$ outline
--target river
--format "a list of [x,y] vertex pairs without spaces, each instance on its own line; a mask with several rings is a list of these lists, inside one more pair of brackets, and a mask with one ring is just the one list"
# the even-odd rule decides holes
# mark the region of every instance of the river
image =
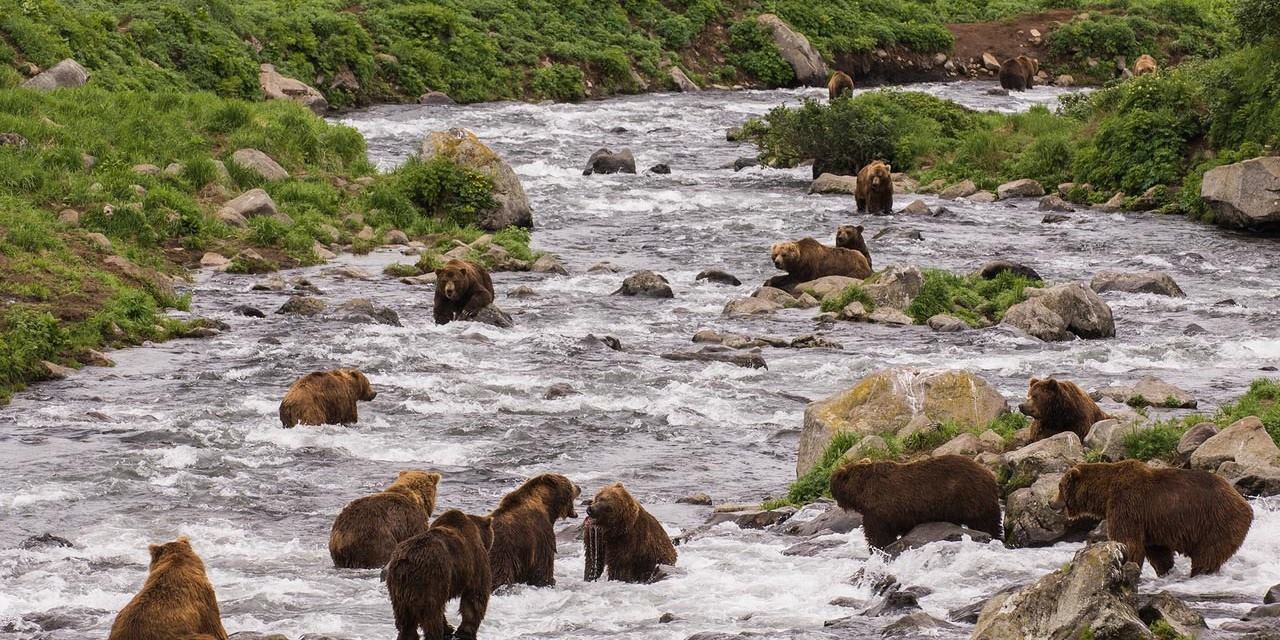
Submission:
[[[718,502],[753,502],[781,492],[792,478],[804,400],[824,397],[885,366],[970,368],[992,382],[1016,405],[1032,376],[1062,375],[1090,388],[1153,374],[1195,393],[1205,411],[1238,394],[1280,356],[1280,255],[1273,242],[1158,214],[1079,212],[1063,224],[1043,225],[1034,200],[983,205],[953,202],[946,217],[856,217],[850,196],[807,196],[808,170],[724,169],[754,148],[725,141],[725,129],[813,91],[750,91],[626,97],[574,105],[504,103],[449,107],[381,106],[342,119],[367,135],[371,157],[385,169],[403,160],[429,130],[469,127],[515,166],[535,210],[534,247],[560,255],[571,276],[495,273],[498,304],[515,316],[515,329],[430,321],[431,291],[379,275],[369,281],[337,278],[324,266],[299,270],[333,302],[364,296],[398,311],[403,328],[270,314],[289,294],[248,290],[253,278],[203,272],[195,277],[192,313],[226,320],[231,330],[209,340],[181,340],[114,352],[115,368],[97,368],[20,393],[0,419],[0,638],[101,638],[146,575],[146,545],[187,534],[206,563],[228,629],[356,639],[393,637],[390,606],[377,572],[333,570],[326,550],[330,524],[345,502],[384,487],[401,468],[441,470],[440,507],[485,512],[526,477],[548,470],[567,474],[588,493],[620,480],[674,533],[703,523],[710,508],[676,504],[680,496],[705,491]],[[755,632],[774,637],[821,637],[822,622],[858,611],[827,603],[837,597],[870,599],[869,581],[847,581],[858,569],[934,590],[920,602],[933,616],[1060,567],[1080,545],[1018,550],[966,541],[933,545],[890,560],[870,556],[859,529],[816,558],[781,555],[797,538],[725,525],[679,548],[681,574],[655,585],[584,583],[582,547],[568,540],[560,546],[555,589],[517,588],[494,597],[479,635],[492,639],[682,639],[702,631]],[[767,256],[771,242],[810,235],[829,243],[838,223],[864,223],[876,266],[913,264],[969,271],[993,256],[1026,262],[1052,281],[1086,281],[1101,269],[1169,271],[1188,297],[1106,294],[1118,320],[1116,339],[1046,344],[997,329],[954,334],[853,323],[818,329],[811,310],[787,310],[768,317],[724,319],[722,306],[774,273]],[[1200,604],[1213,624],[1243,614],[1280,575],[1280,503],[1257,500],[1252,534],[1219,575],[1189,579],[1186,559],[1165,579],[1144,573],[1142,590],[1170,589]],[[281,429],[275,411],[286,387],[306,371],[349,365],[367,372],[380,396],[362,406],[360,426]],[[701,328],[792,337],[820,331],[845,349],[765,349],[768,370],[661,359],[657,354],[693,348],[689,338]],[[1057,90],[1045,87],[1017,97],[986,96],[988,83],[912,86],[978,108],[1011,111],[1057,101]],[[582,176],[586,157],[603,145],[632,148],[640,168],[667,162],[671,175]],[[610,297],[627,271],[649,268],[668,276],[677,297],[666,301]],[[338,259],[378,274],[387,263],[415,259],[384,250]],[[72,540],[73,548],[19,548],[24,539],[47,531]],[[725,269],[745,282],[737,288],[693,281],[706,268]],[[873,638],[888,616],[834,637]],[[619,338],[620,353],[583,340],[591,334]],[[919,231],[924,240],[872,235],[886,228]],[[548,401],[543,392],[559,382],[578,393]],[[269,312],[264,320],[232,314],[241,303]],[[586,273],[601,260],[620,266],[623,273]],[[506,293],[525,284],[534,296],[509,299]],[[899,208],[916,197],[898,193]]]

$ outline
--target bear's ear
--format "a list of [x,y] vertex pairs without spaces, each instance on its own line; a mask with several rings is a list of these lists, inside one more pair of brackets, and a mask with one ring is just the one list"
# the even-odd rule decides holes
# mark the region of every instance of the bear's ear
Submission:
[[861,459],[860,459],[857,464],[861,465],[866,464],[870,464],[873,462],[869,457],[865,457]]
[[1032,377],[1029,381],[1028,387],[1030,388],[1034,387],[1041,381],[1037,378]]
[[854,228],[860,233],[864,231],[864,227],[862,225],[858,225]]

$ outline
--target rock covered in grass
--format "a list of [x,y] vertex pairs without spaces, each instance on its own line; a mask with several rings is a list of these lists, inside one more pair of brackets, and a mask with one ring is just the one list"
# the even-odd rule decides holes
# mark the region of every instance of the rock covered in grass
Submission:
[[482,143],[474,133],[467,129],[456,128],[446,131],[431,132],[422,143],[417,156],[426,162],[436,157],[443,157],[461,166],[487,175],[493,182],[494,209],[479,214],[478,226],[486,230],[495,231],[511,226],[533,228],[532,211],[522,185],[511,166],[491,149]]
[[1095,275],[1090,284],[1090,288],[1099,293],[1114,291],[1129,293],[1146,293],[1177,297],[1186,296],[1173,279],[1168,273],[1156,271],[1142,272],[1126,272],[1104,271]]
[[797,31],[776,15],[766,13],[756,16],[756,23],[770,33],[774,43],[782,57],[791,67],[798,83],[808,86],[825,86],[829,76],[828,68],[822,57],[803,34]]
[[317,114],[324,114],[328,109],[328,102],[322,93],[316,89],[296,79],[284,76],[272,64],[261,64],[259,70],[259,79],[260,87],[265,97],[269,99],[291,100],[301,104]]
[[1112,418],[1095,423],[1090,429],[1084,440],[1084,444],[1089,450],[1099,453],[1105,459],[1109,461],[1119,461],[1127,457],[1125,441],[1129,438],[1151,429],[1153,425],[1137,415],[1134,419],[1122,418]]
[[862,288],[877,306],[887,306],[901,311],[907,309],[919,294],[924,282],[924,276],[921,269],[913,265],[902,267],[892,266],[863,282]]
[[1139,573],[1135,564],[1126,564],[1125,548],[1119,543],[1107,542],[1086,547],[1078,552],[1066,568],[1046,575],[1030,586],[1010,594],[998,594],[985,605],[972,635],[973,640],[1023,640],[1027,638],[1077,639],[1084,629],[1092,630],[1093,637],[1144,640],[1155,638],[1138,613],[1134,596]]
[[643,270],[626,277],[622,284],[612,295],[657,298],[674,298],[674,294],[667,279],[663,276],[648,270]]
[[69,58],[61,61],[40,73],[28,79],[21,84],[23,88],[47,91],[84,86],[90,78],[89,72],[75,60]]
[[1009,410],[1007,401],[990,383],[972,372],[961,370],[925,371],[912,369],[885,369],[867,376],[848,389],[806,406],[797,460],[797,475],[802,475],[818,460],[836,433],[845,432],[866,434],[897,433],[920,421],[939,422],[950,420],[974,427],[988,424]]

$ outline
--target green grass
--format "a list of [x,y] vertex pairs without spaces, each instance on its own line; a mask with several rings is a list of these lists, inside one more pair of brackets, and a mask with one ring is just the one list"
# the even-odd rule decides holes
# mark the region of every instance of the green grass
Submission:
[[821,458],[805,473],[789,486],[784,504],[804,505],[824,496],[830,496],[830,477],[841,457],[850,449],[859,443],[863,437],[859,434],[846,432],[837,432],[828,445]]
[[854,301],[860,302],[868,312],[874,311],[876,307],[874,299],[859,285],[854,284],[847,287],[838,294],[828,297],[822,301],[821,310],[825,312],[839,312]]
[[923,273],[923,283],[920,291],[905,312],[918,324],[923,324],[931,317],[938,314],[950,314],[975,327],[983,323],[998,323],[1008,308],[1026,299],[1025,289],[1029,287],[1040,287],[1042,283],[1006,271],[991,279],[985,279],[975,275],[962,276],[938,269],[926,269]]
[[1192,427],[1203,422],[1213,422],[1220,428],[1225,428],[1245,417],[1256,416],[1262,421],[1268,433],[1275,442],[1280,445],[1280,392],[1280,382],[1274,379],[1260,378],[1253,381],[1246,393],[1236,400],[1223,406],[1212,416],[1195,413],[1171,419],[1156,422],[1152,428],[1129,434],[1123,441],[1125,457],[1144,461],[1156,459],[1170,461],[1176,460],[1176,446],[1183,435]]
[[1225,427],[1245,417],[1256,416],[1261,419],[1268,433],[1276,443],[1280,446],[1280,380],[1261,378],[1253,381],[1248,391],[1239,399],[1222,407],[1213,420],[1221,427]]
[[1150,630],[1157,640],[1191,640],[1192,636],[1180,634],[1165,620],[1156,620],[1150,626]]

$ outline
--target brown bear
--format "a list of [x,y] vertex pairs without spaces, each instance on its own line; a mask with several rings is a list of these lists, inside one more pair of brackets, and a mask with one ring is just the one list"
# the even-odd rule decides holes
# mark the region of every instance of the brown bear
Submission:
[[863,235],[864,227],[860,225],[841,225],[837,227],[835,247],[859,251],[866,258],[868,269],[872,268],[872,260],[866,243]]
[[1156,60],[1151,56],[1147,54],[1143,54],[1135,61],[1132,73],[1135,77],[1144,75],[1154,73],[1158,70],[1158,66]]
[[494,590],[506,584],[526,584],[534,586],[551,586],[555,585],[554,570],[556,543],[554,525],[557,519],[577,517],[574,502],[581,490],[564,476],[557,474],[543,474],[530,479],[516,490],[506,495],[490,515],[493,521],[494,541],[489,555]]
[[220,612],[214,590],[206,574],[202,560],[194,551],[186,537],[180,537],[174,541],[148,547],[151,555],[149,574],[142,588],[120,612],[113,623],[108,640],[167,640],[171,638],[210,637],[218,640],[226,640],[228,636],[220,620]]
[[288,390],[279,406],[279,416],[284,427],[290,428],[299,424],[308,425],[340,424],[347,425],[358,423],[357,401],[373,401],[377,395],[366,376],[356,369],[339,369],[328,371],[310,373],[296,381]]
[[1054,508],[1063,509],[1068,518],[1093,517],[1106,519],[1108,538],[1126,545],[1129,560],[1141,566],[1146,559],[1162,577],[1174,567],[1174,552],[1188,556],[1192,559],[1191,577],[1216,572],[1241,546],[1250,528],[1253,516],[1249,503],[1222,478],[1208,471],[1181,469],[1153,469],[1135,459],[1112,463],[1078,464],[1062,476]]
[[408,470],[399,472],[396,479],[384,491],[356,499],[345,506],[334,521],[329,542],[329,552],[336,568],[379,568],[385,566],[398,543],[427,530],[430,525],[430,517],[435,507],[438,483],[442,477],[439,473]]
[[855,188],[855,201],[858,211],[874,214],[891,213],[893,204],[893,194],[894,190],[891,173],[891,166],[879,160],[870,163],[862,168],[858,173]]
[[620,482],[600,490],[587,508],[588,518],[583,528],[586,553],[585,580],[593,581],[606,571],[608,580],[637,583],[651,582],[660,576],[659,565],[675,565],[678,555],[671,540],[659,522],[634,499]]
[[824,276],[835,275],[864,279],[870,276],[872,272],[867,258],[858,251],[842,248],[825,246],[813,238],[804,238],[798,241],[782,242],[774,244],[771,249],[771,259],[776,267],[787,272],[787,275],[773,276],[764,285],[790,291],[798,285]]
[[453,259],[435,272],[437,276],[433,314],[436,324],[442,325],[454,320],[464,320],[469,319],[494,302],[494,290],[489,272],[481,266],[469,261]]
[[461,640],[475,640],[477,630],[485,615],[491,591],[491,576],[488,555],[493,542],[493,531],[491,518],[464,514],[457,510],[449,510],[436,519],[428,530],[402,542],[396,547],[386,568],[385,577],[392,607],[399,640],[418,640],[420,628],[427,640],[445,640],[449,631],[445,616],[446,602],[455,598],[460,598],[461,622],[452,637]]
[[837,70],[831,76],[828,83],[829,99],[833,100],[844,95],[852,95],[854,88],[854,83],[851,77],[845,73]]
[[1083,442],[1093,424],[1112,417],[1104,412],[1081,388],[1072,382],[1049,379],[1043,380],[1032,378],[1029,382],[1027,399],[1018,407],[1023,414],[1034,419],[1031,429],[1031,441],[1034,442],[1067,431],[1076,433]]
[[909,463],[865,460],[840,467],[830,477],[830,490],[841,509],[859,512],[863,517],[864,534],[870,546],[882,549],[918,525],[930,522],[949,522],[987,533],[994,538],[1001,538],[1000,490],[992,473],[972,459],[957,455],[944,455]]
[[1033,88],[1035,75],[1039,72],[1038,60],[1022,55],[1007,60],[1002,64],[999,73],[999,80],[1002,88],[1013,91],[1025,91]]

